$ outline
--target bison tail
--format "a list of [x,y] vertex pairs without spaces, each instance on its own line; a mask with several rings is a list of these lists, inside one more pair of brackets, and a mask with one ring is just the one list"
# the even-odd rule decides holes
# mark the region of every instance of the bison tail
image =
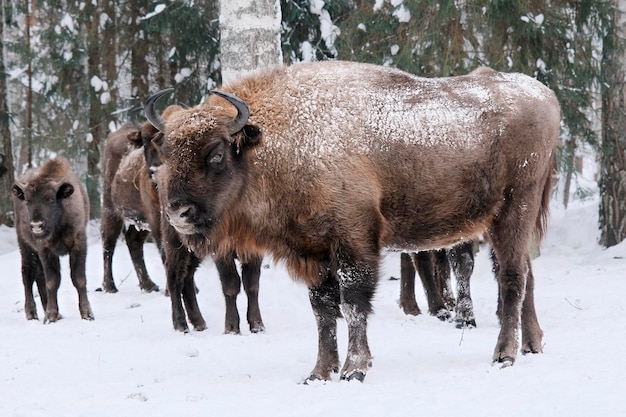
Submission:
[[538,241],[541,241],[547,232],[547,220],[549,212],[549,206],[552,192],[557,174],[557,160],[556,153],[553,152],[550,169],[546,176],[542,197],[540,209],[538,216],[537,216],[535,232]]

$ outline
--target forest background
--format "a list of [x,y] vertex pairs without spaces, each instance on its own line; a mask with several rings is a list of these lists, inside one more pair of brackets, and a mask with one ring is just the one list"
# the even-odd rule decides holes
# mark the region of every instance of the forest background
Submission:
[[[584,155],[595,154],[598,164],[600,244],[608,248],[626,239],[626,125],[624,21],[625,0],[279,0],[230,0],[254,10],[274,7],[281,24],[277,26],[282,50],[277,57],[286,64],[312,60],[339,59],[387,65],[424,77],[462,75],[482,65],[509,72],[520,72],[531,75],[555,91],[562,107],[563,117],[559,163],[561,203],[566,206],[571,194],[584,198],[589,191],[575,179]],[[149,2],[144,0],[53,1],[23,0],[2,0],[2,18],[0,22],[0,148],[8,174],[0,179],[0,224],[12,225],[11,185],[18,174],[54,155],[66,156],[87,186],[91,204],[91,218],[99,219],[102,181],[102,149],[106,136],[127,121],[143,121],[142,101],[152,93],[172,85],[176,90],[172,100],[192,106],[201,102],[210,89],[222,83],[222,63],[228,51],[243,51],[254,39],[247,35],[233,41],[245,47],[238,49],[220,36],[220,0],[192,0]]]

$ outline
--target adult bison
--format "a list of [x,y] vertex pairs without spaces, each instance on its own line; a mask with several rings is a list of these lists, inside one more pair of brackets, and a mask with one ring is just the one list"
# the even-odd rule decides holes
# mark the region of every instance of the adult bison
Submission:
[[[172,305],[172,317],[174,329],[188,333],[187,316],[196,331],[206,330],[206,324],[197,302],[194,275],[204,256],[198,256],[187,249],[181,242],[177,232],[167,221],[162,221],[159,234],[165,263],[167,284]],[[222,256],[212,256],[219,275],[225,300],[225,333],[240,334],[240,318],[237,306],[237,298],[243,284],[248,303],[246,317],[251,333],[257,333],[265,330],[258,301],[259,284],[262,261],[262,256],[253,256],[241,264],[241,277],[235,263],[236,253],[233,252]],[[142,125],[141,134],[143,143],[145,164],[152,177],[160,168],[162,160],[159,150],[153,141],[162,134],[149,123]],[[170,105],[163,114],[164,119],[174,112]],[[158,204],[152,209],[160,214],[161,208]],[[187,306],[187,315],[183,306]],[[154,197],[158,201],[158,194]]]
[[16,232],[22,260],[22,275],[25,292],[25,311],[27,319],[38,319],[37,310],[33,295],[32,285],[36,282],[45,313],[44,322],[55,322],[61,318],[58,307],[57,294],[61,279],[59,257],[69,253],[72,283],[78,291],[80,316],[84,319],[93,321],[94,317],[87,295],[85,267],[87,251],[86,229],[89,216],[89,204],[86,190],[72,171],[69,162],[64,158],[59,157],[45,161],[39,168],[30,169],[17,179],[12,189]]
[[124,236],[139,282],[139,287],[146,292],[159,291],[158,287],[150,278],[144,262],[143,246],[151,231],[155,241],[160,249],[160,216],[157,193],[147,171],[143,153],[143,144],[139,126],[133,123],[126,123],[121,128],[107,136],[104,149],[104,180],[102,206],[101,235],[102,240],[104,273],[102,286],[105,292],[114,293],[118,291],[113,278],[112,261],[117,241],[126,221],[127,225]]
[[178,112],[166,121],[153,112],[152,104],[144,107],[148,118],[163,134],[161,148],[165,161],[157,179],[165,215],[181,236],[182,242],[196,253],[226,254],[236,250],[243,258],[268,253],[285,264],[292,276],[306,283],[318,328],[318,358],[309,378],[327,380],[339,367],[335,321],[343,313],[348,325],[348,350],[340,378],[363,380],[372,361],[366,332],[383,247],[416,251],[453,246],[485,232],[499,261],[498,279],[501,299],[500,331],[492,360],[512,365],[519,347],[517,331],[521,321],[523,352],[541,352],[543,336],[535,314],[531,266],[527,248],[533,234],[544,232],[561,110],[554,94],[539,82],[522,74],[505,74],[492,71],[450,78],[424,79],[390,68],[338,61],[328,61],[273,68],[244,77],[209,98],[202,107]]

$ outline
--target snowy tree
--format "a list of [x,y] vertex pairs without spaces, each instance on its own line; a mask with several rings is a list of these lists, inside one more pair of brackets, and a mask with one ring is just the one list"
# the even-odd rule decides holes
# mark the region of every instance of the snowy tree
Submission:
[[602,101],[603,107],[600,181],[599,181],[601,198],[599,212],[601,234],[600,243],[606,247],[615,245],[626,239],[626,49],[624,43],[626,35],[626,0],[613,0],[614,8],[611,15],[613,22],[608,28],[603,44],[603,53],[602,68],[604,81],[602,85]]
[[[14,181],[13,152],[11,140],[10,124],[10,118],[8,102],[8,94],[6,70],[4,60],[4,44],[0,41],[0,151],[4,156],[2,162],[7,171],[0,179],[0,224],[9,225],[14,224],[11,217],[12,209],[11,188]],[[4,26],[6,18],[1,15],[0,24],[0,34],[4,34]],[[4,2],[2,2],[2,11],[5,12]]]
[[220,23],[221,68],[223,83],[227,83],[241,75],[253,70],[282,63],[282,56],[280,32],[281,24],[281,13],[279,0],[221,0]]

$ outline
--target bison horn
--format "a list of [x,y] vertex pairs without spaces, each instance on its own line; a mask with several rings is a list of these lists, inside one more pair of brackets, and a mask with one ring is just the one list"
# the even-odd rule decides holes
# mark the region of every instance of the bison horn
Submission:
[[165,126],[165,121],[162,116],[157,113],[155,113],[154,108],[155,103],[163,96],[168,94],[174,91],[174,88],[167,88],[156,93],[152,95],[145,101],[144,106],[144,111],[146,119],[160,132],[164,132]]
[[250,113],[249,108],[245,102],[239,98],[232,94],[215,90],[211,90],[210,93],[215,94],[225,99],[231,103],[237,110],[237,116],[233,120],[231,126],[229,126],[230,133],[234,134],[240,131],[245,125],[249,117]]

